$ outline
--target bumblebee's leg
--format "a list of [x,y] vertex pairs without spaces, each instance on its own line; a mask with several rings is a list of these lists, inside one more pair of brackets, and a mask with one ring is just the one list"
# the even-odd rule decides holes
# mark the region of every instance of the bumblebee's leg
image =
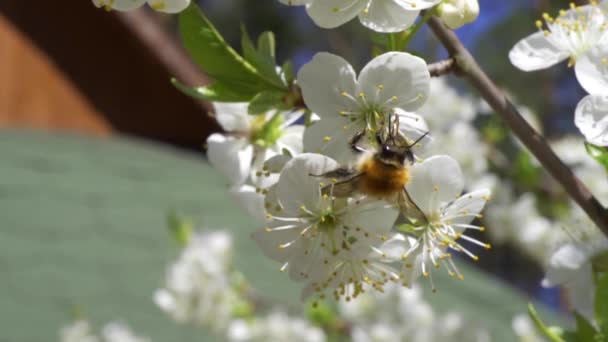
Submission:
[[359,146],[358,147],[358,143],[362,138],[365,134],[365,130],[364,130],[357,133],[353,136],[349,142],[349,144],[352,150],[356,153],[361,153],[365,152],[365,149]]

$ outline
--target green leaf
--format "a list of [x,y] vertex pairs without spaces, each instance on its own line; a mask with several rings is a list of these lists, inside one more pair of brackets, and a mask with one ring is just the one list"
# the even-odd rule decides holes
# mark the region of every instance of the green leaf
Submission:
[[264,31],[258,38],[258,51],[260,55],[268,56],[272,58],[273,64],[276,64],[275,59],[276,43],[274,34],[270,31]]
[[181,246],[186,246],[191,236],[194,229],[194,225],[191,220],[185,218],[180,216],[177,212],[171,211],[167,217],[167,224],[172,236],[175,240]]
[[603,147],[597,146],[589,143],[585,143],[585,147],[588,154],[603,166],[607,171],[608,169],[608,151]]
[[258,94],[250,101],[248,108],[248,114],[253,115],[263,114],[273,109],[283,109],[284,105],[283,100],[286,94],[282,92],[269,91],[265,91]]
[[295,74],[293,64],[292,62],[288,60],[283,64],[281,68],[282,74],[284,79],[288,85],[292,84],[295,79]]
[[601,332],[605,335],[608,335],[608,273],[601,273],[597,278],[596,285],[597,287],[595,297],[595,319]]
[[208,86],[190,87],[173,78],[171,82],[176,88],[185,94],[196,99],[220,102],[238,102],[249,101],[252,96],[250,95],[237,93],[233,92],[232,87],[216,82]]
[[257,69],[230,47],[213,25],[193,2],[188,8],[179,14],[179,29],[185,48],[197,64],[213,79],[232,89],[232,92],[252,97],[262,90],[276,87],[261,76]]
[[528,313],[533,322],[539,331],[545,336],[554,342],[566,342],[561,336],[561,332],[559,328],[546,326],[538,314],[533,304],[529,302],[528,307]]
[[258,39],[258,48],[255,47],[245,27],[241,26],[242,35],[241,39],[241,43],[244,58],[256,69],[264,80],[278,89],[286,89],[286,87],[278,72],[275,59],[275,45],[274,34],[271,32],[265,32],[260,35]]
[[593,341],[597,333],[596,329],[586,320],[587,319],[575,311],[574,314],[576,321],[576,331],[575,335],[576,337],[576,341],[584,342],[585,341]]

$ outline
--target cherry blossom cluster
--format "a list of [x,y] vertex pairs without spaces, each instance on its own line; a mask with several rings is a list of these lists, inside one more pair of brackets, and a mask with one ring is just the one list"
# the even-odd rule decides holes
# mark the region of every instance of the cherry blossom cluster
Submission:
[[547,68],[568,59],[568,66],[573,67],[579,83],[589,94],[580,101],[575,112],[575,123],[588,142],[601,146],[608,146],[608,63],[608,1],[604,0],[600,2],[592,1],[589,5],[579,6],[571,4],[570,9],[560,11],[556,18],[547,13],[543,14],[543,19],[536,22],[537,32],[519,41],[511,50],[509,56],[511,61],[515,66],[524,71],[533,71]]
[[60,341],[63,342],[150,342],[149,338],[141,337],[132,332],[130,328],[125,324],[121,322],[110,322],[103,327],[100,335],[96,335],[92,330],[91,324],[86,320],[81,319],[73,322],[61,329],[60,334]]

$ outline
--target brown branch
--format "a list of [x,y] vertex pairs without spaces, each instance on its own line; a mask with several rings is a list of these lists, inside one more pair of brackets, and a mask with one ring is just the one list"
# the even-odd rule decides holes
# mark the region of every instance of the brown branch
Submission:
[[456,66],[455,60],[454,58],[450,58],[445,60],[444,60],[430,64],[428,65],[428,69],[430,73],[431,77],[437,77],[450,73],[450,72],[454,71],[454,67]]
[[456,62],[456,71],[466,78],[469,82],[481,95],[486,101],[502,118],[513,132],[524,144],[549,173],[562,185],[567,192],[587,214],[606,236],[608,236],[608,212],[588,189],[558,157],[549,146],[543,137],[539,134],[528,124],[515,107],[498,87],[484,72],[467,49],[463,45],[457,36],[450,30],[445,27],[440,20],[434,17],[429,20],[428,24],[435,35],[448,51],[450,55]]

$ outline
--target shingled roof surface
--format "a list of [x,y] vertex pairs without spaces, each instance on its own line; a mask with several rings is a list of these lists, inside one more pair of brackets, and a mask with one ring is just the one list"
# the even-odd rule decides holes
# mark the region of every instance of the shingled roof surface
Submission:
[[[152,303],[152,293],[163,281],[165,267],[177,253],[177,247],[169,237],[165,224],[167,211],[173,208],[192,217],[203,227],[229,229],[236,235],[236,265],[252,282],[255,287],[266,291],[271,298],[298,304],[300,287],[278,271],[278,265],[264,258],[248,236],[256,227],[231,204],[221,177],[211,170],[202,156],[155,144],[123,138],[107,139],[17,131],[1,131],[0,139],[0,341],[52,341],[57,339],[58,328],[71,320],[74,309],[86,315],[98,326],[110,320],[121,319],[154,341],[203,341],[216,340],[195,329],[177,325],[164,316]],[[426,296],[436,304],[436,311],[464,311],[490,329],[499,341],[513,340],[509,327],[512,316],[526,310],[525,301],[505,286],[463,266],[467,278],[463,282],[448,280],[438,271],[435,280],[439,293]]]

